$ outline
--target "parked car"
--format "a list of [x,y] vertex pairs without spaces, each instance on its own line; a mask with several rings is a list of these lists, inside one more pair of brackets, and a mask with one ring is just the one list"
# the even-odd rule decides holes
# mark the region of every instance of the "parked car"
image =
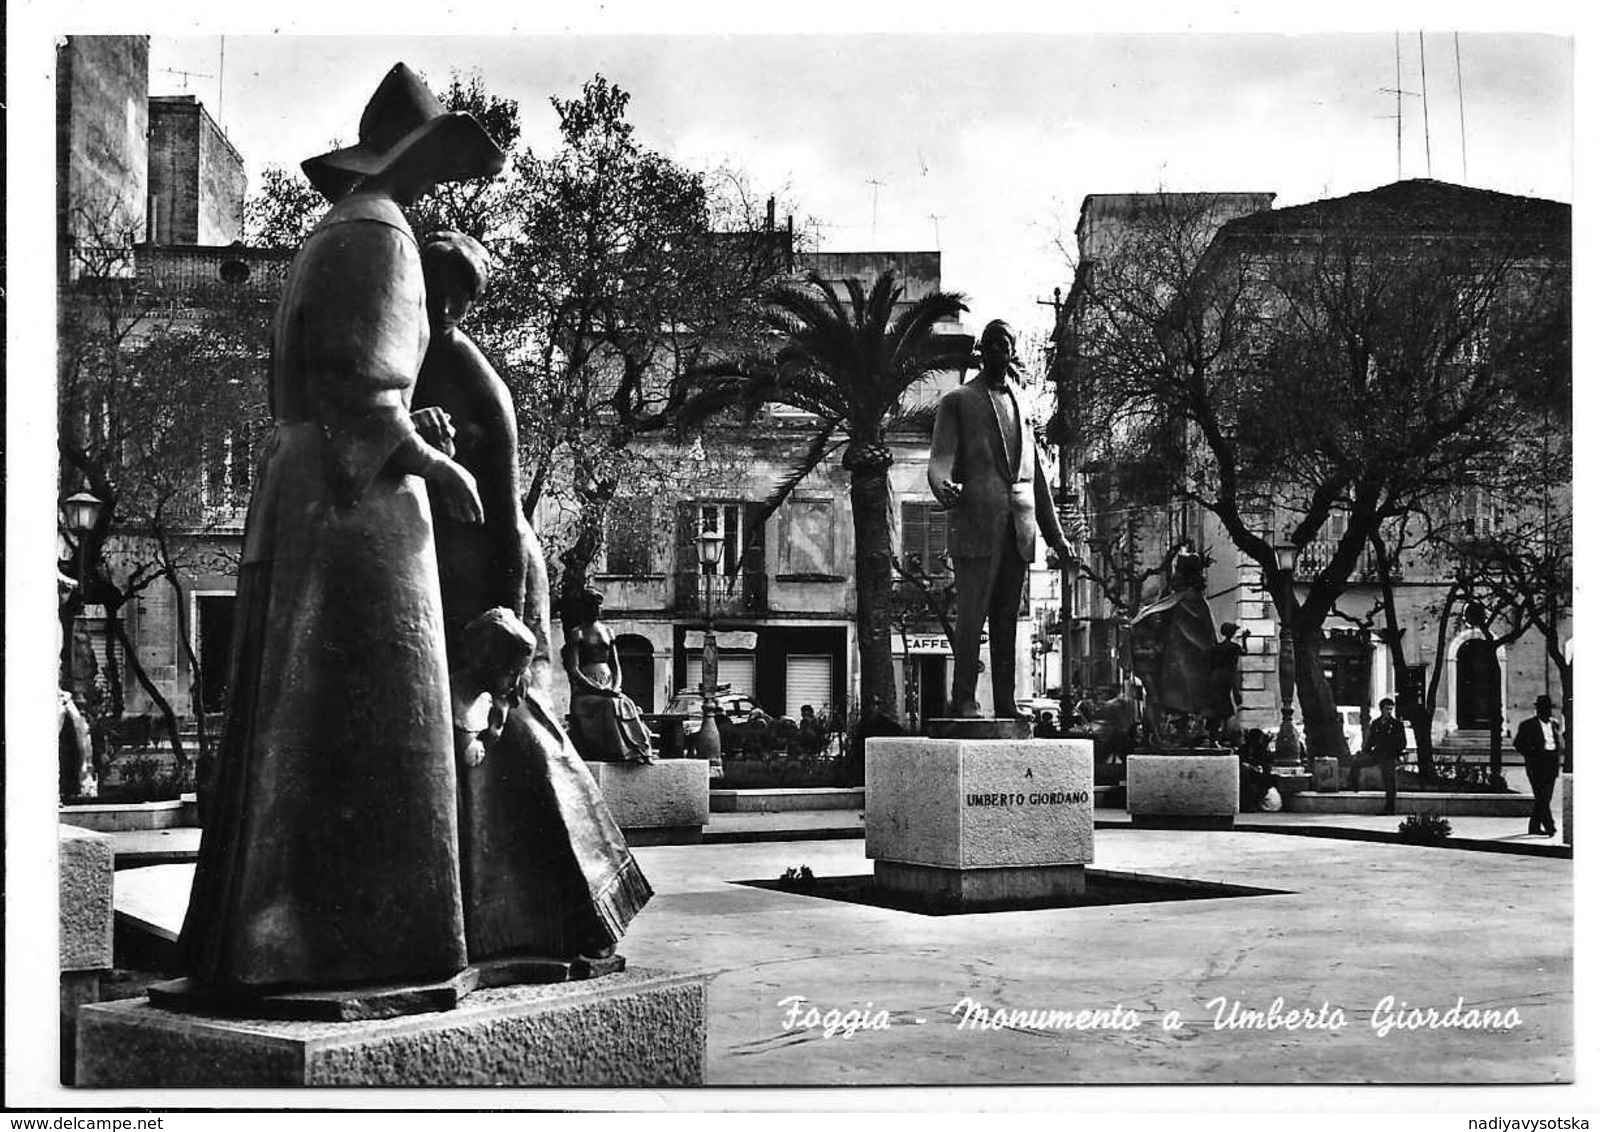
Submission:
[[[664,758],[685,757],[692,753],[693,738],[699,733],[704,721],[704,699],[700,688],[678,690],[663,712],[646,714],[644,718],[655,736],[658,753]],[[747,695],[722,689],[716,694],[714,704],[724,748],[741,743],[752,724],[752,718],[764,719],[755,701]]]
[[[1345,736],[1352,756],[1360,751],[1364,740],[1359,707],[1341,705],[1336,709],[1340,716]],[[1403,722],[1402,726],[1405,734],[1407,752],[1414,752],[1416,748],[1415,736],[1409,722]],[[1378,710],[1375,706],[1371,712],[1372,718],[1377,718]]]

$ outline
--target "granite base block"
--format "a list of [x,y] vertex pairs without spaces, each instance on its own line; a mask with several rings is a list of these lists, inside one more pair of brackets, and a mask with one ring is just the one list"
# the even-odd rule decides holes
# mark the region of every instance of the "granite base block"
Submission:
[[866,740],[865,793],[866,855],[874,860],[957,869],[1009,868],[1087,864],[1093,860],[1093,741],[1070,739],[941,739],[918,737],[885,737]]
[[114,908],[113,898],[114,868],[113,839],[108,835],[66,825],[58,826],[59,864],[58,872],[60,925],[59,958],[61,971],[109,970],[113,964]]
[[1239,811],[1239,759],[1234,754],[1130,754],[1126,761],[1127,809],[1136,823],[1140,817],[1167,816],[1231,818]]
[[77,1084],[94,1087],[469,1086],[678,1087],[704,1083],[707,981],[703,976],[634,970],[577,983],[503,987],[476,992],[451,1011],[372,1021],[329,1022],[228,1019],[162,1010],[145,1000],[89,1005],[78,1013]]
[[614,820],[629,836],[630,843],[641,844],[632,837],[635,830],[672,830],[688,835],[709,823],[710,807],[709,763],[702,759],[665,759],[650,763],[591,762],[585,764],[598,784]]
[[980,868],[965,869],[876,861],[874,865],[874,882],[879,888],[978,909],[1080,896],[1086,891],[1086,874],[1084,865]]

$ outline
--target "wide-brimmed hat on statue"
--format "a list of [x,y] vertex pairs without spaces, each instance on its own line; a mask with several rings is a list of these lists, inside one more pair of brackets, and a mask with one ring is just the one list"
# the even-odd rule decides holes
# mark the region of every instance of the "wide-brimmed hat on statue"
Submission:
[[405,63],[397,63],[386,75],[368,103],[360,119],[357,144],[307,159],[301,166],[312,185],[330,201],[336,201],[362,179],[386,173],[403,161],[419,161],[434,182],[457,181],[492,175],[502,168],[506,156],[469,113],[447,111],[419,77]]
[[1546,694],[1541,694],[1536,698],[1535,705],[1536,709],[1540,707],[1549,707],[1553,708],[1554,704],[1550,696]]

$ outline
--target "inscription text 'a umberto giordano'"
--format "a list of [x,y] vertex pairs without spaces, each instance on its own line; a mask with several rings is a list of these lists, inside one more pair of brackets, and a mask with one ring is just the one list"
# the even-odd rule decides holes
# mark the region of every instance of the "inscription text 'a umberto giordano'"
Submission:
[[1005,806],[1083,804],[1089,801],[1088,791],[1077,791],[970,793],[966,795],[966,806]]

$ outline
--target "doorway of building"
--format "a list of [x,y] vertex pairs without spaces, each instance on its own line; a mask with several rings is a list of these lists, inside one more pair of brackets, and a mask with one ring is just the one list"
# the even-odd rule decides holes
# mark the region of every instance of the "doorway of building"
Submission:
[[948,659],[941,655],[926,655],[915,658],[917,664],[919,692],[918,713],[920,722],[948,715],[947,699],[949,686]]
[[655,702],[654,649],[649,639],[633,634],[624,634],[615,638],[623,692],[635,703],[641,712],[650,713],[656,711]]
[[1500,685],[1500,668],[1494,645],[1481,639],[1471,639],[1461,644],[1456,657],[1456,726],[1463,730],[1486,730],[1495,728]]
[[235,599],[233,595],[197,595],[196,600],[196,621],[197,653],[201,668],[201,699],[203,710],[208,713],[225,711],[228,671],[233,629]]

